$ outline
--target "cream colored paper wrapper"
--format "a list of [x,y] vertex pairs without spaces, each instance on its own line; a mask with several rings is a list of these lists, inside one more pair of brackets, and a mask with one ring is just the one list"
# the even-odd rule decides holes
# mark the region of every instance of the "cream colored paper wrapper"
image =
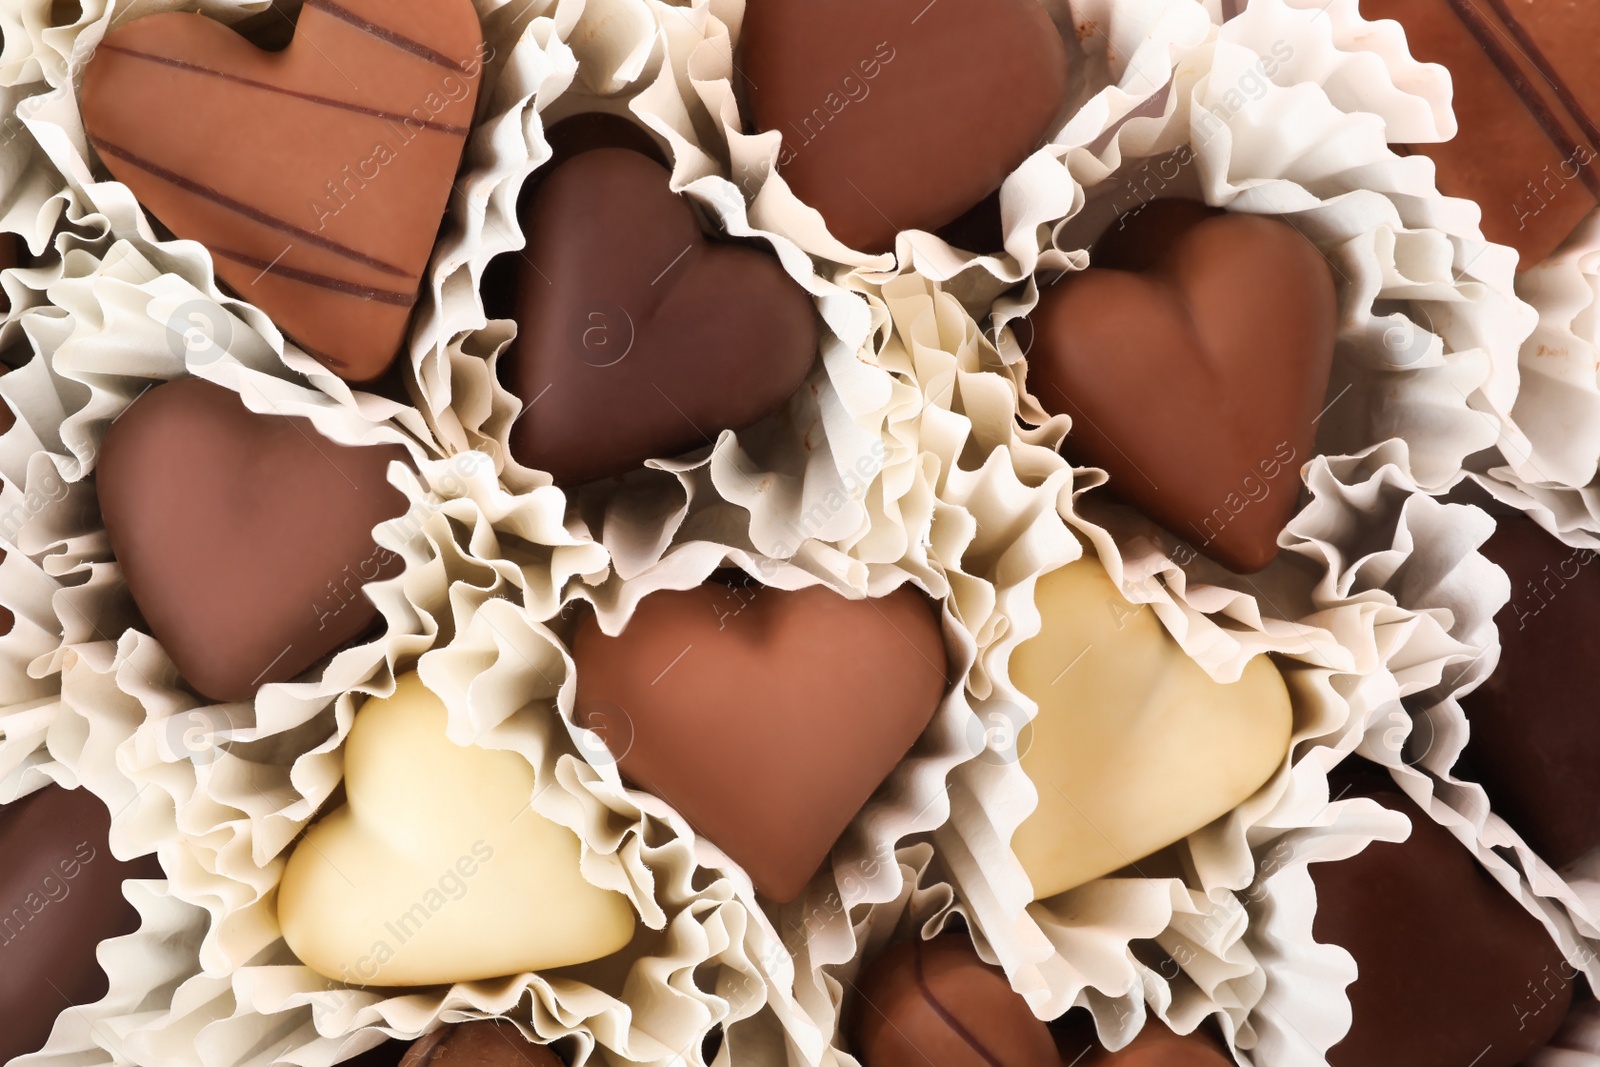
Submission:
[[[895,850],[927,837],[980,940],[1042,1016],[1088,1003],[1109,1040],[1124,1042],[1150,1009],[1180,1030],[1218,1013],[1241,1047],[1254,1040],[1258,954],[1294,945],[1251,946],[1233,899],[1260,876],[1259,850],[1281,830],[1324,821],[1326,767],[1358,744],[1397,692],[1427,690],[1473,650],[1444,611],[1409,611],[1361,584],[1373,572],[1451,573],[1454,550],[1409,529],[1355,564],[1374,490],[1320,462],[1286,542],[1292,554],[1250,588],[1203,564],[1172,565],[1173,542],[1143,520],[1095,501],[1099,472],[1073,472],[1052,450],[1068,427],[1030,406],[1012,333],[979,333],[995,294],[1037,270],[1081,268],[1094,223],[1109,220],[1126,169],[1201,140],[1183,179],[1216,204],[1288,214],[1346,275],[1338,394],[1319,448],[1385,456],[1409,494],[1454,483],[1468,454],[1515,438],[1516,353],[1533,315],[1512,298],[1505,257],[1475,241],[1475,208],[1437,197],[1424,164],[1389,155],[1376,114],[1397,129],[1442,131],[1434,87],[1407,82],[1388,38],[1363,39],[1349,3],[1329,16],[1268,0],[1217,32],[1185,4],[1086,3],[1058,12],[1063,28],[1099,19],[1085,43],[1104,78],[1062,136],[1023,166],[1002,195],[1008,255],[982,262],[905,237],[897,263],[839,256],[843,269],[820,274],[807,255],[821,239],[778,180],[730,182],[775,154],[775,142],[735,138],[726,70],[737,6],[614,2],[480,6],[494,49],[462,185],[430,272],[410,358],[419,410],[346,387],[292,347],[257,310],[221,295],[198,245],[157,242],[123,186],[92,181],[68,81],[107,26],[89,11],[29,129],[67,179],[66,217],[99,244],[67,260],[46,309],[16,324],[45,357],[24,380],[57,406],[28,425],[75,487],[25,528],[19,548],[54,581],[88,579],[29,599],[62,646],[27,662],[63,696],[16,767],[45,749],[68,764],[150,786],[119,824],[163,853],[176,895],[211,913],[196,975],[138,1046],[143,1062],[328,1064],[389,1033],[411,1036],[441,1019],[511,1008],[541,1038],[577,1035],[581,1051],[622,1063],[695,1062],[699,1035],[728,1022],[729,1048],[763,1062],[817,1063],[827,1053],[840,991],[812,968],[849,967],[862,948],[850,915],[894,903],[915,884]],[[512,329],[485,321],[475,285],[490,257],[520,247],[513,206],[523,180],[548,157],[545,120],[591,108],[628,111],[673,147],[675,184],[735,235],[765,239],[815,299],[827,331],[812,389],[755,431],[722,437],[706,458],[657,463],[617,497],[567,499],[510,461],[504,436],[519,405],[491,375]],[[868,808],[804,899],[776,915],[762,912],[741,875],[656,799],[627,790],[572,712],[571,663],[550,620],[564,601],[588,599],[617,626],[647,590],[694,585],[727,560],[780,587],[822,582],[849,595],[879,595],[907,581],[944,596],[946,640],[965,673],[914,758]],[[307,414],[338,441],[406,440],[420,473],[394,472],[417,517],[389,541],[410,563],[406,576],[372,591],[390,625],[386,639],[339,654],[318,682],[271,688],[251,707],[197,708],[163,676],[164,658],[149,639],[98,640],[79,619],[125,614],[82,483],[98,434],[143,382],[188,368],[280,410]],[[451,706],[452,737],[521,750],[549,784],[538,809],[581,834],[588,877],[630,894],[652,932],[651,951],[559,981],[532,978],[403,999],[329,988],[284,957],[269,903],[283,849],[338,784],[338,747],[360,692],[381,692],[413,662]],[[1010,650],[1037,629],[1032,582],[1079,553],[1089,540],[1132,600],[1151,604],[1185,649],[1220,679],[1263,650],[1295,665],[1296,758],[1240,810],[1172,851],[1181,877],[1104,881],[1036,906],[1006,841],[1034,804],[1031,787],[1004,753],[984,750],[990,722],[1032,714],[1004,672]],[[166,326],[201,308],[202,344],[173,356]],[[995,328],[1032,306],[1033,285],[999,305]],[[897,273],[912,262],[950,289]],[[257,5],[210,4],[207,13],[243,15]],[[119,7],[118,19],[174,4]]]
[[1553,256],[1519,275],[1518,292],[1539,311],[1539,326],[1522,347],[1522,387],[1516,399],[1515,418],[1527,428],[1528,446],[1524,452],[1502,449],[1501,462],[1486,469],[1485,487],[1503,501],[1531,513],[1543,526],[1577,546],[1600,545],[1600,503],[1593,486],[1600,455],[1600,252],[1600,215],[1597,211]]
[[[135,246],[117,241],[100,258],[83,248],[69,249],[41,304],[13,321],[35,353],[4,385],[32,396],[18,430],[0,440],[0,462],[7,473],[25,456],[20,493],[39,492],[51,477],[66,485],[23,525],[16,548],[54,580],[18,605],[20,615],[45,619],[52,646],[26,663],[31,675],[60,696],[0,712],[13,774],[37,776],[46,756],[107,795],[126,796],[113,831],[132,853],[156,851],[169,874],[171,896],[204,916],[171,1008],[130,1028],[126,1054],[133,1062],[168,1064],[298,1063],[322,1067],[389,1036],[413,1037],[443,1020],[506,1012],[543,1040],[576,1037],[579,1062],[694,1063],[704,1035],[721,1022],[749,1018],[781,1037],[791,1015],[763,968],[780,956],[727,879],[701,877],[690,847],[634,808],[614,805],[552,714],[570,666],[555,637],[532,619],[553,617],[569,581],[606,569],[604,550],[567,532],[559,492],[548,490],[513,496],[500,487],[487,456],[432,459],[396,427],[379,426],[324,395],[266,373],[277,361],[268,343],[236,318],[226,352],[168,344],[169,309],[205,300],[176,274],[159,274]],[[154,640],[125,627],[131,611],[99,525],[92,483],[95,449],[107,426],[148,384],[189,373],[234,389],[256,410],[309,417],[323,434],[342,444],[399,443],[408,447],[416,470],[394,465],[389,477],[413,504],[407,514],[378,528],[378,541],[407,561],[403,576],[366,587],[388,624],[382,638],[344,650],[306,681],[265,687],[252,704],[197,705]],[[641,916],[640,936],[628,951],[593,965],[401,996],[334,986],[293,961],[277,930],[273,893],[288,847],[340,785],[340,745],[362,695],[388,693],[396,673],[415,668],[450,706],[452,738],[521,752],[537,770],[535,809],[581,836],[585,877],[630,896]]]

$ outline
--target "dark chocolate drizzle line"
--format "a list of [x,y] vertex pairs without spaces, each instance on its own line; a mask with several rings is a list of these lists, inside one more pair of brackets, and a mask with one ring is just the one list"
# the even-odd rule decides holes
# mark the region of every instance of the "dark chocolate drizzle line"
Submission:
[[388,27],[373,23],[350,11],[332,0],[306,0],[306,6],[321,10],[392,46],[408,52],[429,62],[462,73],[466,72],[467,64],[455,60]]
[[1521,48],[1594,147],[1600,148],[1600,127],[1590,115],[1554,65],[1550,63],[1522,23],[1506,5],[1505,0],[1488,0]]
[[101,44],[101,49],[195,73],[283,95],[388,121],[397,121],[448,134],[464,136],[468,131],[465,127],[427,121],[410,116],[386,111],[267,83],[174,58],[142,52],[119,46]]
[[[1521,100],[1526,109],[1564,159],[1576,160],[1580,147],[1566,132],[1559,117],[1525,75],[1514,57],[1506,48],[1500,36],[1478,10],[1472,0],[1448,0],[1458,18]],[[1596,197],[1600,199],[1600,177],[1584,166],[1579,172],[1583,182]]]
[[118,158],[186,191],[215,203],[272,229],[290,234],[308,243],[369,267],[404,278],[411,277],[410,273],[315,233],[296,226],[275,216],[234,199],[216,189],[180,175],[113,143],[91,135],[90,142],[101,153]]
[[992,1067],[1005,1067],[964,1025],[947,1010],[927,984],[924,976],[922,940],[918,939],[914,943],[914,971],[917,984],[928,1004],[938,1017],[988,1064]]
[[214,255],[237,262],[286,279],[330,290],[341,294],[396,306],[409,307],[415,302],[415,295],[374,288],[321,274],[300,270],[227,249],[210,248]]

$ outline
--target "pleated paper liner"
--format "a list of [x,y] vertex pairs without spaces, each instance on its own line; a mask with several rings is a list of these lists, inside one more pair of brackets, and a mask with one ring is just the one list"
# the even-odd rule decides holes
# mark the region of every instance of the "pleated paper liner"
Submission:
[[[56,1019],[45,1048],[12,1061],[26,1067],[115,1067],[152,1062],[140,1056],[141,1036],[146,1025],[164,1016],[180,983],[196,971],[198,946],[207,920],[202,910],[178,899],[163,881],[130,880],[123,883],[123,894],[139,914],[139,927],[130,934],[101,943],[96,955],[108,981],[107,992],[96,1002],[64,1009]],[[132,791],[125,779],[110,782],[111,792],[101,793],[98,782],[84,780],[63,764],[47,758],[24,768],[9,769],[0,780],[0,804],[10,804],[47,785],[89,789],[115,813],[127,800]],[[113,828],[112,848],[123,859],[140,854]]]
[[[0,446],[33,458],[22,491],[38,490],[36,466],[67,483],[23,528],[18,549],[60,583],[31,608],[54,612],[55,647],[28,664],[42,682],[59,686],[59,701],[5,714],[8,759],[24,774],[39,764],[36,750],[20,763],[10,759],[11,725],[38,712],[50,754],[83,780],[121,784],[131,796],[115,831],[135,850],[160,854],[174,898],[210,914],[197,945],[199,972],[177,988],[171,1012],[140,1026],[144,1063],[276,1062],[325,1065],[388,1033],[415,1036],[452,1012],[516,1012],[543,1039],[575,1038],[580,1059],[600,1040],[605,1062],[665,1063],[728,1016],[729,1003],[692,985],[696,973],[728,971],[757,992],[739,1002],[740,1015],[771,1011],[758,941],[728,889],[695,882],[689,850],[679,839],[647,828],[642,815],[623,829],[586,787],[577,757],[547,709],[557,696],[541,678],[566,671],[560,645],[529,620],[556,612],[562,587],[577,575],[605,571],[604,551],[565,530],[560,501],[539,493],[513,497],[500,486],[487,459],[432,460],[397,429],[375,425],[325,396],[264,373],[275,353],[240,320],[225,354],[168,347],[166,306],[201,299],[178,275],[158,273],[134,246],[118,242],[103,259],[73,248],[42,304],[16,320],[36,354],[21,371],[35,387],[19,426]],[[450,702],[453,735],[521,751],[553,787],[541,792],[540,811],[591,841],[585,871],[631,896],[644,926],[638,958],[616,960],[549,979],[529,975],[402,997],[332,985],[293,961],[277,932],[274,892],[289,843],[333,797],[341,776],[340,745],[361,695],[390,692],[395,674],[414,667]],[[391,478],[413,504],[402,520],[378,528],[379,542],[406,559],[404,576],[367,587],[385,619],[382,637],[344,650],[304,682],[267,687],[252,704],[206,705],[184,689],[158,644],[128,626],[130,607],[99,525],[92,481],[95,451],[106,427],[149,383],[189,374],[211,378],[265,410],[308,417],[325,436],[343,444],[407,444],[416,470],[392,469]],[[504,653],[518,677],[501,685],[485,654]]]
[[1503,448],[1500,454],[1482,465],[1486,488],[1500,500],[1534,516],[1540,524],[1573,544],[1591,548],[1600,543],[1600,498],[1595,494],[1596,468],[1600,460],[1600,335],[1600,216],[1598,212],[1576,231],[1569,241],[1546,261],[1521,273],[1517,290],[1539,313],[1538,327],[1522,346],[1522,384],[1513,413],[1529,438],[1524,449]]

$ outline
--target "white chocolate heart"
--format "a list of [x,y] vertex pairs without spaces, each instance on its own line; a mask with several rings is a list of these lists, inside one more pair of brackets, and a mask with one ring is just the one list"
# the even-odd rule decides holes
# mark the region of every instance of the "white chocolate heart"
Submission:
[[531,810],[535,769],[518,753],[455,745],[446,736],[447,709],[414,673],[400,678],[393,697],[368,699],[358,713],[344,748],[347,803],[312,826],[289,859],[279,890],[278,916],[286,941],[302,962],[327,977],[354,985],[415,986],[472,981],[585,962],[616,952],[631,940],[636,918],[626,897],[587,882],[579,871],[580,844],[574,833]]
[[1038,807],[1013,836],[1013,847],[1029,877],[1037,900],[1052,896],[1133,863],[1203,827],[1243,802],[1274,774],[1288,752],[1292,727],[1291,701],[1281,673],[1265,655],[1250,660],[1238,682],[1215,682],[1170,636],[1150,608],[1129,603],[1096,560],[1083,559],[1042,577],[1035,596],[1042,619],[1041,633],[1020,645],[1009,662],[1012,681],[1040,706],[1021,765],[1038,790]]

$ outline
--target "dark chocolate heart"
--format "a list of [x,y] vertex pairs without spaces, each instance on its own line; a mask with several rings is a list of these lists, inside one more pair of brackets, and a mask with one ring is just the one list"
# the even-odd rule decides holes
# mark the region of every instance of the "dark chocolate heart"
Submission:
[[512,430],[511,446],[519,463],[549,472],[559,484],[570,485],[628,472],[650,457],[669,458],[713,441],[719,430],[745,428],[778,408],[801,386],[817,352],[817,326],[811,299],[770,254],[705,239],[689,202],[671,192],[668,171],[647,156],[623,149],[603,148],[581,153],[545,178],[523,219],[529,242],[521,287],[518,339],[509,363],[508,386],[527,406]]
[[937,709],[945,690],[947,666],[940,628],[927,600],[908,587],[874,600],[850,600],[819,586],[793,591],[708,584],[690,590],[658,592],[644,598],[620,636],[606,637],[592,616],[580,625],[572,646],[577,669],[577,722],[600,732],[617,753],[623,775],[672,804],[703,835],[745,869],[760,892],[781,903],[798,895],[858,811],[916,741]]
[[1336,296],[1330,269],[1316,248],[1288,224],[1260,216],[1220,213],[1192,201],[1160,200],[1122,217],[1093,250],[1091,269],[1067,276],[1045,293],[1032,317],[1035,339],[1029,358],[1028,386],[1047,410],[1073,418],[1066,450],[1076,459],[1108,471],[1112,490],[1198,549],[1240,573],[1259,570],[1275,558],[1277,536],[1296,508],[1302,464],[1309,460],[1330,372],[1337,324]]
[[1443,64],[1450,72],[1459,133],[1445,142],[1410,146],[1437,163],[1437,183],[1446,195],[1475,199],[1483,210],[1482,227],[1488,239],[1517,248],[1524,269],[1546,258],[1600,202],[1600,64],[1595,63],[1595,45],[1600,36],[1600,5],[1587,0],[1361,0],[1362,14],[1369,19],[1395,19],[1403,25],[1413,54],[1422,62]]
[[111,818],[104,802],[86,790],[49,785],[0,809],[0,966],[0,1063],[40,1050],[59,1015],[71,1005],[93,1004],[107,992],[107,979],[95,956],[101,941],[130,934],[139,927],[139,915],[123,895],[124,879],[162,879],[163,873],[153,856],[125,863],[113,857],[108,841]]
[[1600,717],[1594,714],[1595,693],[1600,690],[1600,560],[1593,551],[1565,546],[1524,516],[1501,517],[1496,533],[1481,551],[1506,571],[1511,581],[1511,601],[1496,615],[1501,645],[1500,662],[1489,679],[1461,701],[1471,724],[1463,776],[1480,780],[1494,807],[1552,866],[1566,866],[1600,844]]
[[1066,98],[1069,61],[1057,28],[1037,0],[753,0],[745,10],[739,58],[753,120],[760,131],[780,130],[783,140],[777,168],[798,198],[821,213],[834,236],[849,247],[870,253],[891,250],[899,230],[938,230],[978,204],[1051,135]]
[[472,120],[485,47],[471,0],[306,0],[293,41],[281,52],[265,53],[222,24],[198,14],[169,12],[132,20],[107,34],[84,73],[81,100],[85,130],[106,167],[177,237],[197,240],[211,251],[217,275],[342,378],[366,382],[384,373],[401,346]]
[[1349,860],[1310,864],[1316,891],[1315,938],[1339,946],[1353,955],[1359,974],[1347,991],[1354,1016],[1350,1032],[1327,1054],[1332,1067],[1511,1067],[1548,1042],[1563,1020],[1579,972],[1568,966],[1544,926],[1478,865],[1469,851],[1390,782],[1361,774],[1344,796],[1365,795],[1410,817],[1412,835],[1402,843],[1375,842]]
[[248,700],[264,684],[292,680],[336,648],[367,630],[378,614],[362,585],[399,573],[403,560],[374,543],[373,528],[405,512],[406,498],[385,480],[388,465],[407,456],[401,446],[345,447],[324,439],[306,419],[254,414],[230,390],[190,378],[160,386],[143,394],[113,423],[100,452],[96,479],[100,504],[113,551],[142,616],[184,677],[200,694],[218,701]]

